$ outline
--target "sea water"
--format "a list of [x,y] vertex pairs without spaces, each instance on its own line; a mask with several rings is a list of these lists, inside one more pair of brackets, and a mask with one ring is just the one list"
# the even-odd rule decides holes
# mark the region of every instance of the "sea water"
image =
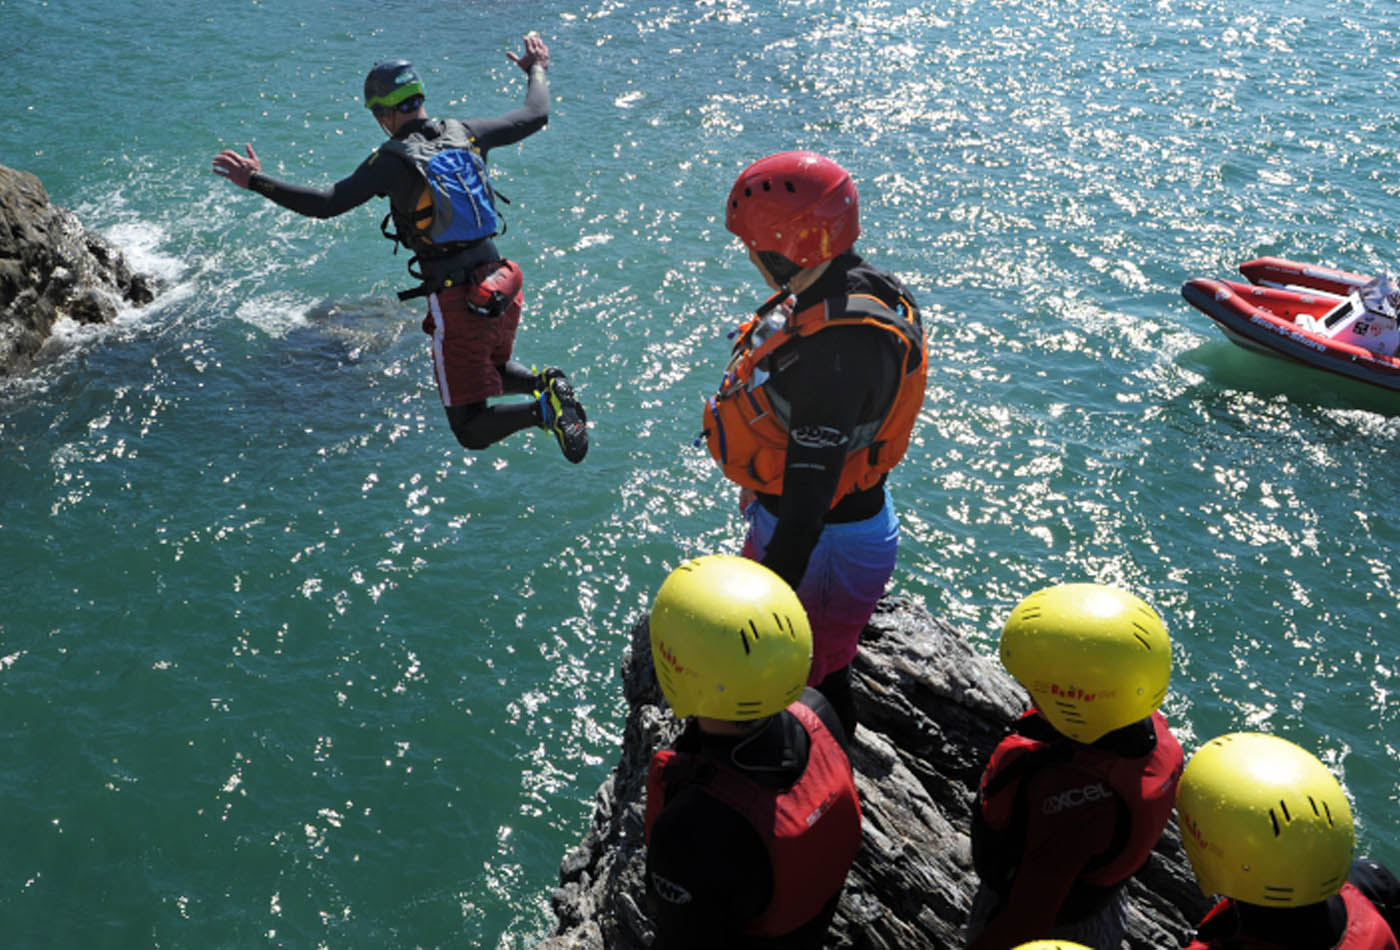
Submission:
[[[692,441],[728,350],[726,331],[766,295],[722,221],[723,196],[742,166],[778,149],[820,149],[850,169],[861,189],[864,254],[904,277],[923,305],[932,355],[928,395],[909,455],[890,481],[904,531],[893,587],[953,622],[986,654],[1018,598],[1053,581],[1092,580],[1128,586],[1162,611],[1176,644],[1168,714],[1189,752],[1217,733],[1250,728],[1284,735],[1323,757],[1353,795],[1361,850],[1400,868],[1400,672],[1396,647],[1400,397],[1236,349],[1178,296],[1180,283],[1270,253],[1371,273],[1400,264],[1398,44],[1390,0],[862,0],[541,3],[294,0],[169,5],[146,0],[0,0],[6,105],[0,112],[0,163],[39,174],[51,195],[164,283],[159,300],[98,329],[61,324],[35,371],[0,386],[0,721],[8,755],[0,777],[0,921],[9,947],[528,947],[549,927],[548,894],[618,752],[624,709],[616,670],[630,627],[668,571],[685,557],[739,547],[736,494]],[[212,155],[250,142],[271,175],[323,186],[348,173],[381,139],[359,99],[363,75],[378,58],[410,57],[424,74],[434,115],[496,115],[522,103],[525,80],[506,56],[532,28],[550,44],[553,109],[547,130],[491,156],[494,182],[512,199],[502,248],[524,268],[529,299],[516,354],[569,369],[593,421],[588,459],[571,467],[544,433],[524,432],[481,454],[457,447],[438,408],[418,306],[393,297],[412,282],[377,232],[383,201],[325,222],[297,217],[212,175]]]

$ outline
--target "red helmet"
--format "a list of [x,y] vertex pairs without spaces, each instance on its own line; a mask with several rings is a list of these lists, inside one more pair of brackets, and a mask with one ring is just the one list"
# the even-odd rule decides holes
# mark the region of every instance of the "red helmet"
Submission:
[[827,261],[849,249],[860,234],[858,192],[849,174],[833,160],[812,152],[790,150],[758,160],[741,173],[730,191],[726,209],[725,227],[756,251],[776,252],[804,269]]

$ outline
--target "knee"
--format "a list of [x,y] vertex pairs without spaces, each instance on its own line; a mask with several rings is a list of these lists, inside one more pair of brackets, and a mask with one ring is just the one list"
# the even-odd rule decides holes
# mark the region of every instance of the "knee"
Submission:
[[475,436],[471,433],[460,429],[454,428],[454,433],[460,445],[469,450],[476,451],[484,450],[494,443],[480,436]]
[[487,448],[493,443],[481,430],[478,424],[484,415],[485,402],[467,405],[447,407],[447,415],[453,434],[464,448],[477,451]]

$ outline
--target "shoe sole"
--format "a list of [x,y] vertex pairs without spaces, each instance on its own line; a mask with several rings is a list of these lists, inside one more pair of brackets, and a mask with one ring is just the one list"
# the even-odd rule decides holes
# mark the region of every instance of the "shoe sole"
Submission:
[[587,416],[566,377],[562,373],[550,378],[548,383],[551,408],[555,417],[551,429],[564,457],[572,463],[577,464],[585,458],[589,446],[587,432]]

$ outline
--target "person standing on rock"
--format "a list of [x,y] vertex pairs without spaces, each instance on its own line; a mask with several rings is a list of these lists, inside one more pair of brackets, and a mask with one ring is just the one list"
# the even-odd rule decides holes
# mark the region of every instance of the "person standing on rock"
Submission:
[[[375,197],[389,197],[391,209],[380,229],[414,254],[408,269],[421,285],[399,294],[401,300],[426,295],[429,306],[423,329],[431,336],[436,379],[451,429],[462,446],[479,451],[522,429],[539,426],[552,434],[569,462],[582,462],[588,447],[586,415],[565,372],[554,366],[537,373],[511,357],[524,299],[520,268],[500,255],[492,239],[505,229],[484,164],[489,149],[518,142],[545,126],[549,114],[548,47],[536,33],[524,37],[524,55],[506,54],[529,76],[524,106],[499,117],[435,120],[425,112],[423,82],[408,60],[387,60],[376,64],[365,79],[363,100],[388,138],[348,176],[325,190],[285,183],[265,174],[251,144],[244,155],[227,149],[212,159],[214,172],[299,214],[323,219],[342,214]],[[487,399],[505,394],[532,396],[529,401],[489,405]]]
[[862,631],[894,570],[899,526],[885,486],[887,474],[903,457],[923,400],[927,369],[926,343],[919,311],[908,289],[897,278],[865,262],[852,247],[860,232],[858,192],[849,174],[831,158],[795,150],[757,160],[739,175],[727,198],[725,226],[743,241],[754,268],[775,294],[740,329],[719,391],[704,408],[704,438],[727,478],[741,486],[740,505],[750,525],[742,554],[761,561],[793,586],[807,611],[815,640],[810,682],[834,705],[848,734],[853,734],[857,719],[848,670]]
[[968,925],[969,950],[1007,950],[1033,938],[1067,939],[1098,948],[1117,948],[1126,930],[1123,883],[1145,863],[1171,816],[1184,756],[1159,709],[1170,681],[1171,643],[1159,615],[1141,599],[1125,591],[1099,584],[1064,584],[1043,589],[1024,599],[1011,614],[1001,636],[1000,653],[1004,666],[1029,692],[1034,704],[995,749],[982,776],[973,826],[973,855],[980,882]]
[[1384,865],[1365,859],[1353,861],[1355,835],[1351,808],[1339,782],[1316,757],[1283,738],[1255,733],[1234,733],[1211,740],[1193,755],[1182,776],[1177,808],[1185,849],[1202,892],[1223,898],[1204,918],[1188,950],[1335,950],[1400,950],[1396,929],[1400,924],[1400,883]]
[[821,693],[805,686],[812,653],[811,633],[801,604],[786,582],[760,564],[739,556],[712,555],[684,563],[671,573],[656,595],[649,621],[652,658],[660,686],[674,714],[688,723],[672,748],[656,754],[649,769],[645,815],[648,899],[655,925],[657,950],[696,948],[820,948],[861,840],[860,808],[842,725]]

